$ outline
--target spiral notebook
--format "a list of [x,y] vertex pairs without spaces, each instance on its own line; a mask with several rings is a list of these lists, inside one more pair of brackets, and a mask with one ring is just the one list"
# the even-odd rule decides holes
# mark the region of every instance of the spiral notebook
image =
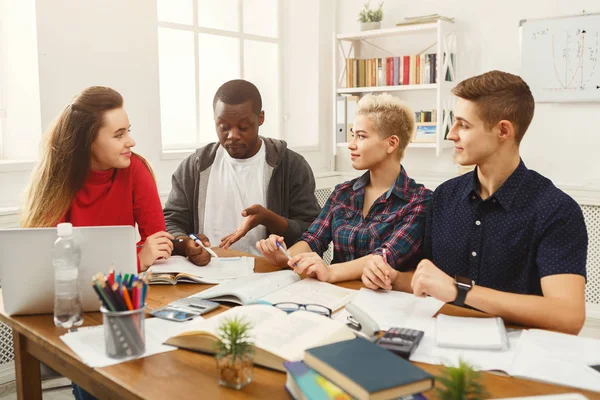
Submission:
[[458,317],[443,315],[439,315],[436,319],[436,344],[441,347],[447,347],[469,349],[496,350],[508,350],[509,344],[506,329],[502,318],[482,318]]

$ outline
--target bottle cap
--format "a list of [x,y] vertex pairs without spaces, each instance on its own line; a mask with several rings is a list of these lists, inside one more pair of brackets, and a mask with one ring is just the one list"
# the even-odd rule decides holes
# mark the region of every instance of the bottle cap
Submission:
[[72,236],[72,228],[73,228],[71,223],[61,223],[57,225],[57,232],[58,236],[63,237]]

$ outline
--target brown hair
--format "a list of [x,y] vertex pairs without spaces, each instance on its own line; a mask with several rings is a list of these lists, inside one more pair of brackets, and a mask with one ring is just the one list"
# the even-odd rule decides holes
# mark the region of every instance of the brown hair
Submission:
[[[30,185],[27,191],[25,207],[21,216],[21,226],[26,227],[54,227],[68,211],[77,192],[84,184],[90,172],[91,146],[95,140],[102,125],[104,112],[123,107],[123,97],[116,91],[107,87],[93,86],[84,90],[64,110],[42,138],[42,149],[39,163],[33,173]],[[140,156],[136,155],[150,168],[148,162]]]
[[494,70],[462,81],[451,91],[458,97],[475,103],[480,117],[488,130],[501,120],[508,120],[514,125],[516,143],[519,144],[528,128],[533,117],[535,106],[534,99],[529,87],[521,77],[505,72]]
[[409,107],[398,98],[386,93],[378,95],[373,95],[369,94],[362,97],[358,104],[357,115],[364,115],[369,117],[382,140],[395,134],[399,139],[399,143],[397,151],[401,160],[410,141],[415,129],[415,115],[411,108]]

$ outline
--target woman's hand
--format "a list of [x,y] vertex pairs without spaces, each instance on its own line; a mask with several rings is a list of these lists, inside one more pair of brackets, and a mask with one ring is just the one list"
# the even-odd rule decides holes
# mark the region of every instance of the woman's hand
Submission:
[[288,265],[293,268],[294,271],[300,275],[304,274],[308,277],[314,278],[324,282],[331,282],[333,275],[330,268],[325,263],[321,257],[316,252],[308,252],[299,254],[293,257],[288,261]]
[[282,247],[286,248],[283,237],[276,235],[272,234],[266,239],[261,240],[256,243],[256,247],[260,252],[267,262],[272,265],[282,267],[287,265],[288,259],[278,247],[277,244],[278,241]]
[[138,255],[140,262],[140,266],[142,271],[147,269],[154,264],[155,261],[160,258],[167,259],[170,257],[173,249],[173,237],[169,232],[159,231],[147,237],[145,242],[143,245],[141,250]]

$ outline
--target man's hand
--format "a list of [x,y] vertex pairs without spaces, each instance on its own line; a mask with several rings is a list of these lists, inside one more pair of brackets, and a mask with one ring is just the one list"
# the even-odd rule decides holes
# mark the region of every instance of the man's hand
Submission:
[[375,290],[380,288],[386,290],[392,290],[392,284],[396,279],[398,275],[398,271],[385,262],[384,258],[379,255],[375,255],[366,262],[361,279],[367,288]]
[[428,295],[447,303],[453,302],[456,298],[457,294],[457,290],[454,283],[454,279],[442,271],[429,260],[422,260],[418,265],[412,279],[411,286],[414,294],[419,297],[424,297]]
[[287,263],[298,275],[304,274],[309,277],[318,279],[319,281],[328,282],[332,279],[332,274],[330,269],[316,252],[308,252],[306,253],[301,253],[291,258]]
[[232,233],[222,238],[219,247],[226,249],[243,237],[252,229],[257,226],[264,223],[268,213],[274,214],[273,212],[258,204],[255,204],[243,210],[241,214],[244,219],[238,228]]
[[276,235],[272,234],[266,239],[261,240],[256,243],[256,247],[268,263],[275,266],[286,266],[288,259],[277,246],[276,242],[279,242],[285,249],[286,247],[283,237]]
[[141,270],[147,270],[157,259],[162,258],[166,259],[169,258],[173,249],[173,244],[172,242],[173,236],[167,232],[159,231],[147,237],[138,256],[139,257]]
[[[184,249],[185,254],[192,263],[198,266],[204,266],[208,264],[211,260],[211,256],[201,245],[197,243],[192,239],[188,237],[182,237],[183,241]],[[203,234],[197,234],[196,236],[200,239],[205,246],[210,247],[210,242],[207,237]]]

